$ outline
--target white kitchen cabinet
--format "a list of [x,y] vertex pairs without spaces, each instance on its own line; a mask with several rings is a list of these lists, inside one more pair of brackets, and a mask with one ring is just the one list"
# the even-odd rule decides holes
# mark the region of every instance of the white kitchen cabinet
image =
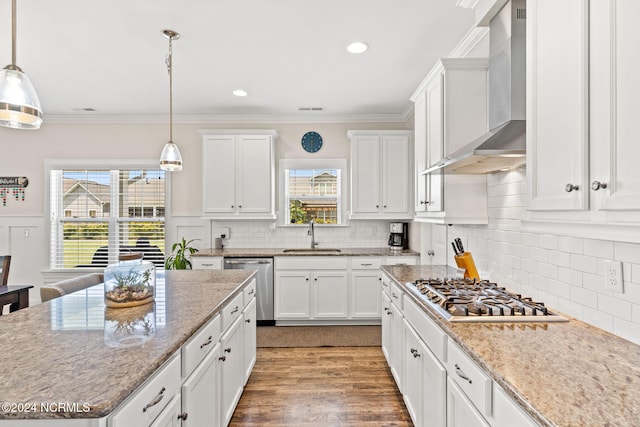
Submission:
[[202,204],[204,216],[225,219],[251,218],[256,219],[275,219],[275,149],[274,144],[278,134],[272,130],[249,131],[245,130],[225,130],[219,131],[207,130],[201,132],[203,136],[202,154],[203,162],[203,191]]
[[390,331],[391,338],[390,367],[391,372],[401,393],[404,391],[403,378],[403,368],[404,362],[401,350],[403,346],[403,321],[402,306],[403,292],[393,283],[391,283],[390,294],[391,306],[389,312],[391,318]]
[[382,294],[382,307],[383,311],[381,325],[381,348],[388,365],[391,366],[391,353],[393,352],[391,336],[392,330],[391,326],[392,322],[391,301],[389,295],[383,291]]
[[203,256],[194,256],[196,257],[191,257],[192,269],[196,270],[203,269],[223,269],[223,257]]
[[276,320],[302,320],[311,318],[311,285],[309,281],[309,273],[305,271],[276,271],[274,275],[274,311]]
[[351,263],[350,282],[349,280],[350,293],[349,297],[351,302],[350,306],[350,317],[355,318],[366,318],[381,319],[381,301],[380,292],[381,274],[380,267],[382,263],[380,258],[354,258]]
[[244,384],[243,356],[242,317],[240,315],[227,330],[220,339],[221,353],[220,359],[221,363],[220,379],[221,389],[220,410],[219,414],[221,418],[221,425],[227,426],[232,417],[233,413],[242,393]]
[[311,273],[310,280],[312,280],[313,295],[312,302],[312,316],[316,319],[346,319],[348,315],[348,276],[346,271],[319,271]]
[[220,426],[220,393],[221,347],[217,342],[214,347],[183,384],[182,389],[182,413],[186,414],[186,418],[182,422],[182,427],[215,426]]
[[493,416],[490,420],[490,424],[495,427],[510,427],[514,426],[523,427],[536,427],[538,424],[517,405],[513,401],[499,385],[494,382],[493,387]]
[[243,381],[243,385],[246,385],[256,361],[256,308],[255,291],[252,298],[243,311]]
[[489,427],[489,425],[472,403],[451,377],[447,377],[447,427]]
[[413,210],[411,199],[412,189],[411,166],[412,152],[410,131],[361,131],[349,130],[348,134],[351,144],[351,219],[411,219]]
[[402,351],[404,359],[404,400],[415,426],[419,427],[436,426],[444,426],[446,418],[446,383],[447,371],[431,352],[407,320],[404,319],[404,346]]
[[[527,5],[527,171],[529,220],[546,221],[545,230],[562,234],[578,233],[582,237],[610,239],[614,234],[624,241],[640,241],[640,229],[627,225],[640,222],[637,212],[640,208],[640,179],[635,160],[640,154],[640,147],[636,141],[637,100],[640,95],[640,84],[636,77],[640,63],[634,49],[640,37],[640,30],[634,18],[640,11],[640,4],[632,0],[572,0],[559,4],[549,0],[542,0]],[[567,228],[566,222],[575,224]]]
[[486,192],[486,177],[482,175],[444,175],[440,170],[426,174],[420,173],[426,169],[437,164],[451,154],[487,131],[487,82],[488,60],[480,58],[451,58],[440,60],[433,68],[411,98],[415,105],[415,168],[416,176],[415,221],[454,224],[488,224]]

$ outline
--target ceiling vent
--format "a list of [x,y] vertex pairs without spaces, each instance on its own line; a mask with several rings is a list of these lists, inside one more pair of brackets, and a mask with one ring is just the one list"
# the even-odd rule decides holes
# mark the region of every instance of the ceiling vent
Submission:
[[324,107],[299,107],[298,110],[301,111],[324,111]]

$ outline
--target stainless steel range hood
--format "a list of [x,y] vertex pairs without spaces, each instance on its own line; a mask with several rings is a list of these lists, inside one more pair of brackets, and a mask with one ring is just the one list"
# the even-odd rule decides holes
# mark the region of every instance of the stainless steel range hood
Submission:
[[510,0],[490,22],[489,101],[489,132],[470,142],[443,160],[424,170],[422,175],[442,170],[446,173],[481,174],[512,169],[525,163],[526,143],[525,101],[526,81],[525,58],[526,48],[526,0]]

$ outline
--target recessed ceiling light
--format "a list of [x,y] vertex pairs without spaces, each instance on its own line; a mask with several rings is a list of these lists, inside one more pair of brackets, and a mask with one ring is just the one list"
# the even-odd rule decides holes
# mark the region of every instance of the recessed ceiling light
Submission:
[[368,44],[364,42],[353,42],[347,46],[347,50],[351,53],[357,54],[365,52],[368,48]]
[[244,97],[248,95],[248,94],[245,90],[239,89],[237,89],[232,92],[233,94],[234,95],[240,97]]

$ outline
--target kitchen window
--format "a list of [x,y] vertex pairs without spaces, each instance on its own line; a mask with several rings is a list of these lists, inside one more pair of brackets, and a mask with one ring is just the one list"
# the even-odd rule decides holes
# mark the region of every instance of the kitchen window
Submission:
[[50,238],[50,269],[93,267],[100,268],[117,261],[119,253],[131,251],[144,253],[144,259],[154,262],[161,269],[164,263],[165,243],[165,174],[155,163],[150,169],[139,166],[113,165],[91,168],[72,165],[53,165],[48,167],[49,178]]
[[345,176],[346,172],[346,160],[340,159],[285,159],[280,161],[281,213],[284,225],[308,224],[312,220],[317,224],[323,224],[338,225],[343,224],[346,210],[344,196],[346,192]]

